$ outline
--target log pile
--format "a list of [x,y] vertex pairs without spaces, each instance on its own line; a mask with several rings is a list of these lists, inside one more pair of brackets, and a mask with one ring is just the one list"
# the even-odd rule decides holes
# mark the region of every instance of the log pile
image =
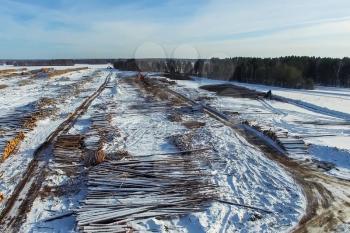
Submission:
[[172,217],[205,210],[212,200],[216,198],[215,186],[211,182],[209,174],[204,173],[197,162],[191,158],[182,155],[176,156],[172,155],[159,158],[159,156],[139,157],[124,161],[106,161],[91,169],[88,176],[88,193],[85,200],[82,201],[82,205],[77,211],[77,224],[79,229],[83,232],[116,232],[115,229],[119,232],[125,232],[135,223],[143,219],[153,218],[151,217],[165,218]]
[[82,164],[83,156],[83,137],[80,135],[59,135],[54,145],[53,154],[55,166],[59,168],[67,174],[72,175],[80,171],[79,167],[83,169],[83,162]]
[[87,167],[95,166],[103,162],[106,158],[106,156],[102,148],[101,149],[93,150],[86,150],[86,154],[84,158],[84,165]]
[[5,147],[2,155],[1,160],[2,161],[6,160],[8,157],[18,149],[20,143],[24,140],[25,136],[23,132],[19,132],[14,138],[7,142],[6,146]]
[[85,164],[87,167],[94,166],[101,163],[107,159],[111,159],[111,156],[108,157],[104,152],[103,148],[107,144],[112,141],[116,137],[120,137],[119,129],[111,126],[111,121],[112,115],[107,112],[107,105],[109,110],[116,111],[115,107],[115,103],[108,102],[103,105],[97,105],[93,106],[98,109],[92,113],[92,117],[91,115],[92,123],[90,129],[86,134],[85,143],[87,151],[86,150]]
[[84,143],[87,150],[97,151],[101,146],[100,143],[100,137],[97,131],[93,130],[89,130],[85,135]]
[[103,146],[107,139],[106,136],[108,133],[108,124],[109,124],[105,114],[103,111],[96,111],[92,114],[91,118],[92,122],[90,129],[86,134],[85,141],[86,148],[94,153],[96,153],[103,148]]
[[0,70],[0,75],[2,75],[15,72],[18,70],[16,69],[3,69],[5,70]]
[[73,84],[68,84],[61,86],[59,97],[60,101],[64,101],[69,97],[76,96],[83,91],[86,92],[91,92],[91,89],[82,89],[82,87],[86,84],[90,82],[92,82],[95,77],[95,76],[99,74],[97,71],[90,76],[84,76],[84,79],[82,79],[77,82],[71,83]]
[[29,117],[31,113],[31,108],[23,107],[5,115],[2,117],[0,117],[1,132],[0,139],[0,146],[1,160],[2,162],[15,152],[18,148],[21,142],[25,138],[25,134],[30,130],[24,127],[22,122],[25,117]]
[[54,99],[43,97],[37,101],[17,109],[13,112],[6,115],[0,118],[0,123],[3,127],[1,136],[0,141],[0,149],[2,152],[2,156],[1,160],[3,161],[6,159],[18,149],[19,145],[25,138],[25,134],[36,127],[37,120],[43,119],[55,113],[58,110],[54,107],[56,103]]
[[57,76],[66,74],[71,72],[75,72],[88,69],[88,67],[82,67],[78,68],[74,68],[59,70],[54,70],[50,72],[48,72],[48,76],[49,78]]
[[3,89],[7,88],[9,86],[5,84],[0,84],[0,90]]
[[83,70],[88,69],[88,67],[81,67],[77,68],[73,68],[57,70],[53,68],[43,68],[22,72],[22,75],[26,75],[31,77],[32,78],[51,78],[57,76],[66,74],[71,72],[75,72]]
[[14,76],[20,74],[24,71],[28,69],[26,68],[21,68],[19,69],[8,69],[0,70],[0,77],[4,77],[5,78]]

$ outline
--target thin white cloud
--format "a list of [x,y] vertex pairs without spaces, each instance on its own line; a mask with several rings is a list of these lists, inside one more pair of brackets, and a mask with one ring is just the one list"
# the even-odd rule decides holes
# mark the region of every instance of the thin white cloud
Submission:
[[[3,58],[14,58],[18,57],[27,58],[43,56],[49,58],[57,56],[64,57],[133,57],[136,50],[146,42],[150,42],[164,49],[165,56],[171,56],[198,57],[209,57],[216,54],[235,56],[278,56],[287,55],[346,56],[350,54],[348,43],[344,43],[350,38],[350,2],[346,0],[308,1],[296,0],[292,1],[272,0],[259,1],[255,0],[250,1],[212,0],[198,5],[193,13],[184,17],[177,10],[185,10],[186,2],[169,1],[169,3],[161,6],[151,6],[145,10],[135,3],[96,9],[85,7],[83,11],[75,4],[69,5],[70,1],[66,1],[67,9],[53,9],[5,0],[3,6],[0,10],[0,19],[3,25],[0,29],[0,39],[4,41],[12,41],[13,46],[19,43],[18,49],[14,48],[2,51]],[[22,12],[35,16],[30,20],[24,23],[15,20],[12,16]],[[143,53],[145,57],[159,56],[159,51],[146,49]],[[38,48],[23,50],[23,46],[43,43],[42,51]],[[53,27],[53,22],[58,22],[61,27]],[[169,17],[166,17],[165,11],[169,11]],[[190,49],[186,52],[185,47]]]

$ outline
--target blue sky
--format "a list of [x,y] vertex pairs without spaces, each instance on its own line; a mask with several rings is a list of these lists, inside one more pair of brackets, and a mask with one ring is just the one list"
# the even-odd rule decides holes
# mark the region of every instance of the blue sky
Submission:
[[141,0],[137,1],[119,0],[0,0],[0,59],[33,58],[70,58],[173,57],[196,58],[246,56],[272,57],[290,55],[300,55],[342,57],[350,55],[350,0],[342,0],[229,0]]

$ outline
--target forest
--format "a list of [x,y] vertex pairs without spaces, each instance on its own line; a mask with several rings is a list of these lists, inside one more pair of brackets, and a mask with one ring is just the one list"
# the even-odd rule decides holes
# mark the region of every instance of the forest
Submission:
[[130,70],[148,72],[163,72],[171,74],[177,74],[204,77],[213,79],[228,80],[269,85],[292,88],[298,88],[313,89],[314,85],[346,87],[350,87],[350,58],[329,58],[311,57],[287,56],[289,57],[269,58],[257,58],[241,57],[221,59],[217,58],[193,60],[194,59],[119,59],[114,62],[114,67],[121,70]]

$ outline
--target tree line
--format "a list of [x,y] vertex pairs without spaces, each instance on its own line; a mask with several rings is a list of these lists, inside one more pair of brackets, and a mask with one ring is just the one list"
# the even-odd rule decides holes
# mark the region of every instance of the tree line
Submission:
[[115,68],[125,70],[151,72],[163,72],[173,74],[179,74],[204,77],[213,79],[228,80],[261,84],[293,88],[301,88],[312,89],[314,84],[327,86],[350,87],[350,58],[329,58],[311,57],[287,56],[289,57],[271,58],[255,58],[241,57],[221,59],[216,58],[195,60],[189,59],[117,59],[114,63]]

